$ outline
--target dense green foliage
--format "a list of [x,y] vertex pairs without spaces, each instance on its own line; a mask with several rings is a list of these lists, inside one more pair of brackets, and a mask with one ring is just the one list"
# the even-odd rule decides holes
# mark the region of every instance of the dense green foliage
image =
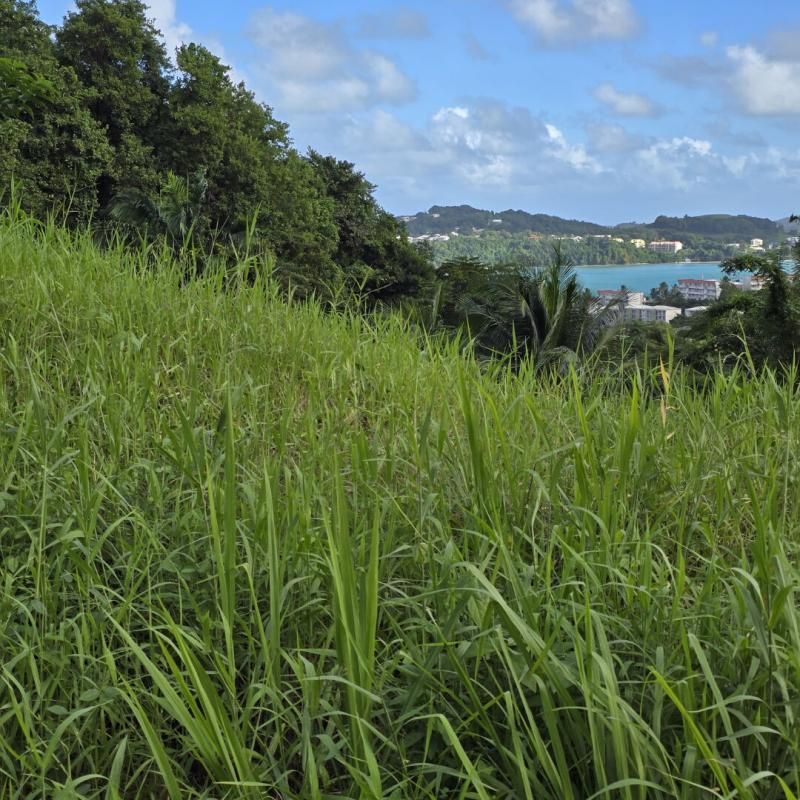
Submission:
[[34,4],[25,0],[0,0],[0,196],[8,205],[12,180],[23,187],[19,194],[26,210],[42,219],[55,210],[65,213],[72,226],[90,225],[107,240],[120,233],[131,243],[164,236],[175,255],[195,268],[211,254],[234,260],[243,248],[271,254],[278,273],[299,292],[325,292],[342,285],[360,288],[373,303],[423,293],[433,274],[425,254],[409,244],[403,228],[375,202],[374,187],[350,164],[311,153],[303,157],[291,144],[287,127],[243,85],[232,82],[229,68],[204,47],[190,43],[177,49],[174,65],[141,0],[79,0],[58,29],[41,23]]
[[[591,235],[578,241],[567,237],[561,240],[561,246],[573,263],[586,265],[656,263],[688,260],[697,261],[720,261],[729,257],[734,250],[725,243],[692,235],[680,237],[686,247],[674,256],[652,252],[645,248],[637,248],[626,238],[633,234],[617,232],[614,237],[608,238]],[[512,261],[523,264],[538,264],[545,260],[552,247],[554,239],[528,234],[514,234],[495,231],[486,231],[479,234],[453,236],[447,241],[435,241],[431,243],[435,260],[439,263],[447,260],[461,258],[476,258],[484,261],[502,263]]]
[[[491,231],[477,235],[452,237],[447,241],[436,241],[431,243],[435,261],[440,264],[449,260],[472,258],[489,263],[516,263],[522,266],[540,265],[547,262],[552,252],[553,239],[535,238],[528,234],[511,234]],[[573,264],[616,264],[659,263],[669,260],[668,256],[637,248],[632,245],[606,238],[588,238],[578,241],[567,238],[560,241],[560,248]]]
[[776,241],[783,237],[779,224],[769,219],[744,215],[730,215],[716,214],[710,215],[675,217],[659,216],[649,225],[622,226],[626,229],[633,228],[646,232],[657,231],[658,235],[668,239],[681,239],[688,235],[724,241],[739,241],[759,238],[769,241]]
[[720,357],[740,356],[746,353],[754,369],[766,364],[775,366],[792,363],[800,352],[800,284],[798,267],[791,274],[782,267],[782,257],[787,254],[775,251],[764,255],[746,254],[723,261],[723,269],[730,274],[747,272],[764,281],[763,288],[756,292],[724,291],[719,301],[710,305],[705,313],[689,320],[673,323],[680,326],[679,355],[688,364],[701,371],[714,371],[719,368]]
[[798,611],[798,382],[764,371],[746,378],[737,368],[708,375],[699,390],[668,357],[657,370],[594,374],[590,364],[559,379],[495,364],[480,367],[456,348],[417,336],[398,318],[326,314],[316,303],[286,304],[269,282],[227,283],[214,268],[183,287],[170,263],[152,271],[152,254],[110,246],[100,253],[90,237],[18,218],[0,223],[0,796],[11,798],[409,798],[697,800],[734,796],[743,800],[791,800],[800,794],[800,615]]

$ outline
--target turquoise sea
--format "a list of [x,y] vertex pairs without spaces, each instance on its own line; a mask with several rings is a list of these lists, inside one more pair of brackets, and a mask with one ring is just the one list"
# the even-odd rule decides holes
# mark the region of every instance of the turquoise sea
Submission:
[[681,278],[696,278],[719,279],[723,276],[719,262],[693,262],[691,263],[668,263],[633,265],[591,266],[581,266],[576,268],[581,284],[592,291],[604,289],[617,289],[624,284],[628,290],[648,293],[662,282],[666,282],[670,287]]

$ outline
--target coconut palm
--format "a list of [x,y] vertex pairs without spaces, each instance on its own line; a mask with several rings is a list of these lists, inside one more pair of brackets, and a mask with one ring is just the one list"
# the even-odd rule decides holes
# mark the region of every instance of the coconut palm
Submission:
[[153,199],[145,193],[135,188],[123,189],[113,197],[110,209],[111,217],[121,223],[132,226],[144,236],[159,235],[165,238],[176,253],[184,251],[191,241],[201,218],[202,207],[206,197],[208,186],[205,169],[200,167],[188,180],[171,173],[168,173],[157,198]]
[[479,340],[484,346],[497,351],[512,353],[515,357],[530,356],[538,365],[571,360],[594,349],[603,335],[619,318],[619,301],[600,307],[592,303],[590,295],[582,289],[574,269],[557,244],[550,265],[531,272],[518,269],[499,272],[486,300],[471,303],[471,316],[482,315],[485,321]]

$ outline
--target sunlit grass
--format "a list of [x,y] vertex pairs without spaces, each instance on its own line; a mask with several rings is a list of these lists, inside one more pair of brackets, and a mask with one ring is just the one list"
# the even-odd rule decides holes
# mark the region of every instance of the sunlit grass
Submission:
[[800,614],[796,608],[800,530],[797,381],[720,373],[701,387],[670,365],[625,377],[578,372],[558,381],[473,363],[448,344],[427,342],[397,318],[371,320],[284,301],[270,285],[223,285],[216,273],[183,286],[173,269],[150,270],[148,253],[98,252],[89,239],[16,217],[0,222],[0,798],[575,798],[794,798],[800,791]]

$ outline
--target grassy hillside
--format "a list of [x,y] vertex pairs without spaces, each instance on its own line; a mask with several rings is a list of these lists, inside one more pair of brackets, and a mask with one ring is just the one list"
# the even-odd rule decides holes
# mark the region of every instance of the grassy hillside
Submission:
[[369,323],[355,316],[327,314],[314,305],[286,305],[269,286],[221,288],[217,276],[183,286],[170,268],[151,269],[144,254],[98,253],[89,240],[20,220],[3,220],[0,231],[0,798],[574,798],[794,798],[800,791],[800,621],[796,593],[800,508],[797,483],[800,398],[792,383],[719,375],[698,392],[671,367],[626,378],[575,373],[559,383],[477,366],[449,347],[424,342],[395,318]]

